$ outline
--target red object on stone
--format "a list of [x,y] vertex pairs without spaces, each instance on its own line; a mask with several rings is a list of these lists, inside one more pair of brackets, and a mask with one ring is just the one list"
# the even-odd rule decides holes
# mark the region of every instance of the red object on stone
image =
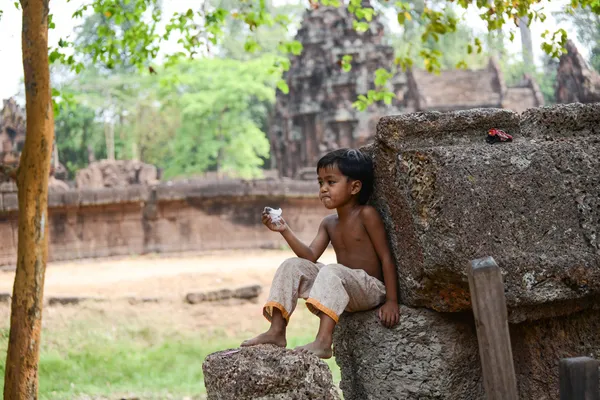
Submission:
[[511,142],[513,139],[513,137],[500,129],[493,128],[488,131],[488,135],[486,139],[488,143],[505,142]]

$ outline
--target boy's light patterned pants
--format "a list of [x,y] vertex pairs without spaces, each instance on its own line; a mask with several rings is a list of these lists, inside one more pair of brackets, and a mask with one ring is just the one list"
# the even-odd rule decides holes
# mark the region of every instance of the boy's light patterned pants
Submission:
[[279,309],[287,323],[295,308],[298,298],[306,299],[306,304],[310,311],[316,315],[322,312],[329,316],[337,323],[341,314],[345,311],[353,312],[369,310],[385,302],[385,285],[379,280],[361,269],[352,269],[339,264],[324,265],[299,258],[290,258],[283,262],[276,272],[272,284],[268,300],[263,309],[263,315],[271,322],[274,307]]

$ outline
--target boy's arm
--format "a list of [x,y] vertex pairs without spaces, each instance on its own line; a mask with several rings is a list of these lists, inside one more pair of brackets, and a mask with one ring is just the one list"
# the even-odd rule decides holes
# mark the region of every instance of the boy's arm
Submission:
[[326,229],[327,217],[321,222],[316,236],[308,247],[293,233],[293,232],[286,223],[286,228],[281,233],[284,238],[294,252],[298,257],[306,259],[312,262],[316,262],[325,250],[330,241],[330,239]]
[[381,319],[387,327],[395,326],[399,320],[399,314],[397,290],[397,271],[388,243],[385,228],[381,217],[376,209],[370,206],[365,206],[361,212],[361,219],[372,242],[376,252],[382,264],[382,269],[386,291],[386,302],[382,307],[379,314]]

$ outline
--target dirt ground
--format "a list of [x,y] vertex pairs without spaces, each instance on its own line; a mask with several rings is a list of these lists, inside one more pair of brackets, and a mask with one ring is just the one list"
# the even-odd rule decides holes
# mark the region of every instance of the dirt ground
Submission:
[[[265,322],[261,317],[260,306],[266,299],[274,272],[282,261],[294,254],[288,250],[238,250],[234,251],[222,251],[191,255],[153,255],[116,259],[107,259],[54,263],[49,264],[46,271],[45,298],[53,296],[88,296],[98,299],[78,306],[44,306],[44,326],[54,328],[74,318],[85,319],[85,315],[110,314],[114,323],[133,321],[144,324],[151,324],[155,321],[160,321],[174,329],[193,330],[204,328],[225,330],[229,333],[250,333],[262,328]],[[227,288],[233,289],[251,284],[261,284],[263,291],[255,302],[233,299],[226,301],[201,303],[196,305],[188,305],[184,300],[186,293]],[[14,279],[14,272],[0,272],[0,292],[11,292]],[[327,250],[319,260],[324,263],[335,262],[335,255],[332,250]],[[9,323],[9,306],[0,307],[0,320]],[[153,298],[154,302],[131,304],[130,298]]]
[[[48,366],[62,365],[56,369],[43,371],[41,381],[46,387],[41,399],[69,399],[78,400],[101,399],[180,399],[170,391],[194,394],[183,399],[205,399],[203,388],[199,386],[194,374],[178,364],[180,356],[166,357],[177,366],[167,377],[161,375],[157,383],[151,378],[162,365],[167,352],[179,350],[178,343],[191,353],[186,360],[196,355],[229,348],[265,330],[269,324],[262,316],[261,307],[268,295],[272,278],[276,269],[285,259],[294,256],[290,250],[222,251],[198,254],[152,255],[113,259],[84,260],[49,264],[46,273],[42,340]],[[186,293],[215,290],[225,288],[231,289],[259,283],[262,287],[261,295],[252,301],[237,299],[196,304],[188,304],[185,300]],[[318,320],[300,303],[288,330],[289,346],[295,346],[306,343],[317,330]],[[122,349],[133,352],[148,351],[152,354],[162,354],[158,359],[148,356],[143,376],[136,375],[138,358],[117,356]],[[0,327],[6,336],[10,322],[10,302],[0,302]],[[12,293],[14,272],[2,271],[0,275],[0,293]],[[81,296],[91,298],[76,304],[47,304],[52,296]],[[335,262],[335,253],[328,249],[320,261],[324,263]],[[105,383],[100,381],[105,375],[117,380],[116,387],[108,377]],[[111,368],[123,372],[112,376]],[[153,300],[132,302],[132,298]],[[97,366],[97,360],[102,360],[101,367]]]

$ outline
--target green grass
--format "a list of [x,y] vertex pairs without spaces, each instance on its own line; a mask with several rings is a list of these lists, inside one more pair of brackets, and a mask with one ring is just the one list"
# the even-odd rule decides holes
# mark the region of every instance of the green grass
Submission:
[[[143,399],[180,399],[186,397],[200,399],[205,392],[203,381],[202,363],[206,356],[216,351],[237,347],[242,340],[241,333],[232,334],[218,329],[206,329],[199,332],[178,332],[168,327],[132,326],[120,321],[118,325],[113,325],[101,318],[95,320],[86,318],[69,321],[63,326],[43,330],[39,377],[39,399],[58,400],[92,398],[107,398],[114,399],[126,394],[135,395]],[[315,327],[306,323],[289,330],[288,348],[313,340]],[[340,372],[334,361],[328,360],[335,382],[340,381]],[[8,337],[8,327],[1,328],[1,345],[6,348]],[[4,374],[4,353],[0,362],[0,371]]]

